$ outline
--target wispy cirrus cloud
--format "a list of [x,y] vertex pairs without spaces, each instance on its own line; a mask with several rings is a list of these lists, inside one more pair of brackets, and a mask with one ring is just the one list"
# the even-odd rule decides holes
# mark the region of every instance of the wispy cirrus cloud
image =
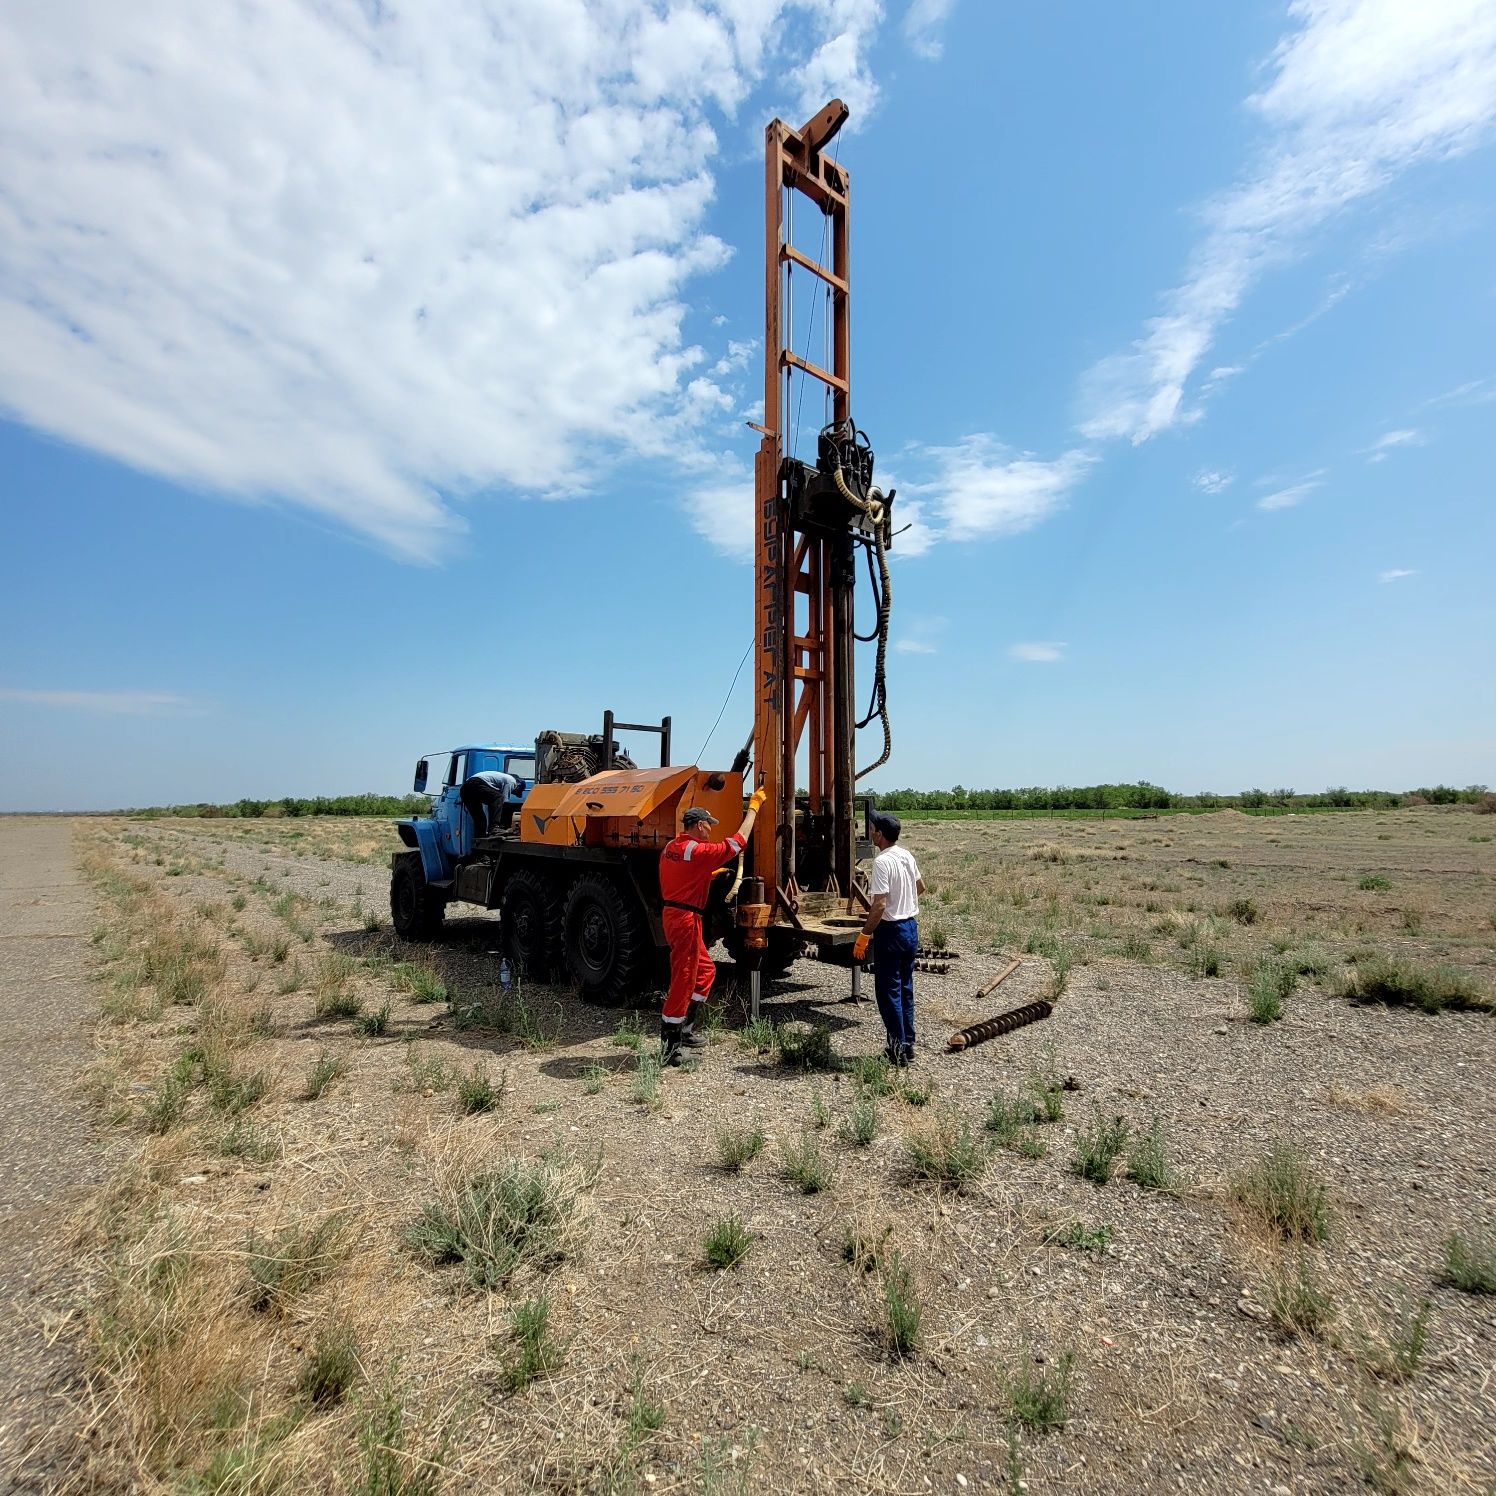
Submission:
[[1068,645],[1064,642],[1042,641],[1015,643],[1008,648],[1008,656],[1015,661],[1027,663],[1057,663],[1063,660]]
[[1255,507],[1261,511],[1272,512],[1298,506],[1323,485],[1323,478],[1319,475],[1314,475],[1287,486],[1276,489],[1256,501]]
[[22,704],[108,715],[129,715],[136,716],[192,711],[194,705],[190,700],[175,693],[143,690],[86,691],[50,689],[0,688],[0,700]]
[[1488,139],[1496,122],[1496,9],[1486,0],[1423,0],[1416,5],[1387,0],[1295,0],[1289,10],[1298,26],[1278,43],[1268,85],[1247,101],[1270,132],[1262,153],[1236,185],[1203,209],[1204,230],[1182,282],[1165,296],[1163,309],[1129,351],[1103,359],[1082,381],[1082,432],[1089,437],[1144,441],[1195,415],[1185,405],[1185,388],[1224,325],[1262,275],[1294,254],[1309,233],[1348,205],[1377,193],[1414,165],[1464,152]]
[[1419,430],[1409,428],[1390,431],[1378,438],[1365,452],[1368,456],[1368,460],[1374,463],[1384,461],[1392,450],[1407,446],[1424,445],[1425,438]]
[[1224,491],[1234,480],[1234,474],[1212,469],[1203,469],[1196,473],[1192,481],[1195,487],[1207,494],[1213,495]]
[[589,488],[620,459],[709,452],[737,397],[731,386],[752,345],[700,346],[686,332],[692,286],[725,263],[729,251],[706,228],[720,128],[772,101],[807,113],[838,92],[863,119],[878,93],[867,60],[883,14],[879,0],[676,0],[668,7],[442,0],[400,7],[342,1],[236,6],[83,1],[0,10],[0,408],[38,429],[196,488],[305,506],[411,560],[437,559],[464,525],[459,501],[505,492],[561,496]]
[[1403,568],[1394,568],[1382,571],[1378,575],[1378,581],[1383,584],[1392,583],[1418,574],[1416,570]]
[[938,60],[943,52],[942,28],[955,6],[955,0],[910,0],[902,25],[902,31],[911,49],[918,55],[928,60]]

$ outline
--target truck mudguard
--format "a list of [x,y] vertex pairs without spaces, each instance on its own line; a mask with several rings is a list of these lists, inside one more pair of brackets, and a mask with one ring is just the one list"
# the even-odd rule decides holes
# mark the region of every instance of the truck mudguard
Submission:
[[428,884],[449,880],[453,873],[443,856],[438,840],[439,828],[435,820],[422,817],[396,822],[402,842],[409,847],[416,847],[421,853],[423,872]]

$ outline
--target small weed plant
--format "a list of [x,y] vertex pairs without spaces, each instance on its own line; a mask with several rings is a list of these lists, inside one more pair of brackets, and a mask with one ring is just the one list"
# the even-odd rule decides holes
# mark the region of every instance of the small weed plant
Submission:
[[327,1409],[340,1404],[361,1373],[357,1340],[351,1329],[346,1324],[336,1323],[325,1327],[318,1332],[308,1358],[297,1379],[297,1393],[310,1406],[317,1409]]
[[1388,891],[1391,887],[1391,881],[1384,876],[1376,874],[1367,874],[1360,877],[1357,886],[1361,891]]
[[718,1166],[726,1172],[737,1173],[761,1153],[766,1141],[763,1129],[757,1126],[743,1127],[727,1124],[718,1128],[715,1134]]
[[1330,1296],[1320,1284],[1308,1257],[1301,1253],[1289,1264],[1280,1265],[1269,1276],[1267,1284],[1267,1306],[1270,1321],[1282,1336],[1311,1338],[1323,1332],[1334,1321],[1335,1309]]
[[1496,1294],[1496,1237],[1488,1232],[1453,1233],[1445,1240],[1441,1277],[1443,1282],[1466,1293],[1484,1295]]
[[1062,1246],[1075,1250],[1103,1253],[1113,1239],[1113,1228],[1107,1224],[1090,1227],[1079,1221],[1073,1221],[1049,1229],[1045,1236],[1045,1243]]
[[820,1193],[828,1187],[832,1178],[832,1169],[822,1150],[819,1142],[813,1134],[805,1133],[800,1138],[781,1141],[781,1172],[783,1177],[807,1195]]
[[1155,1115],[1147,1132],[1135,1134],[1129,1143],[1127,1156],[1129,1177],[1141,1187],[1171,1193],[1178,1189],[1178,1178],[1167,1157],[1167,1143],[1161,1119]]
[[910,1134],[906,1140],[908,1159],[916,1175],[959,1192],[964,1191],[985,1172],[989,1159],[988,1149],[966,1119],[944,1114],[935,1119],[933,1124]]
[[308,1070],[307,1077],[302,1093],[303,1099],[309,1101],[319,1099],[332,1083],[347,1072],[347,1064],[345,1060],[328,1052],[323,1052],[312,1063]]
[[869,1093],[859,1090],[839,1130],[839,1134],[844,1141],[857,1146],[868,1146],[877,1134],[878,1116],[876,1102]]
[[293,1225],[266,1239],[252,1232],[247,1241],[245,1256],[250,1283],[249,1302],[253,1310],[286,1309],[296,1296],[328,1278],[346,1258],[352,1246],[352,1213],[341,1209],[310,1225]]
[[882,1271],[883,1334],[890,1356],[901,1358],[912,1355],[919,1349],[923,1314],[923,1309],[913,1279],[912,1272],[898,1251],[889,1254]]
[[745,1259],[751,1249],[752,1239],[739,1216],[734,1212],[714,1221],[703,1239],[702,1247],[705,1261],[716,1270],[726,1270],[734,1268]]
[[1250,1217],[1285,1240],[1314,1243],[1328,1239],[1331,1216],[1327,1189],[1318,1179],[1304,1154],[1289,1143],[1278,1143],[1229,1182],[1229,1195]]
[[1249,974],[1246,992],[1248,1012],[1251,1021],[1260,1025],[1276,1022],[1283,1017],[1285,1000],[1292,992],[1297,982],[1297,974],[1288,964],[1275,959],[1265,958],[1256,963]]
[[1416,1007],[1427,1013],[1438,1013],[1448,1009],[1491,1012],[1493,1006],[1491,1000],[1472,977],[1448,965],[1421,966],[1408,961],[1372,954],[1358,963],[1344,977],[1339,994],[1353,1003]]
[[1012,1423],[1040,1433],[1064,1428],[1069,1421],[1074,1369],[1074,1353],[1068,1350],[1052,1361],[1025,1350],[1004,1374],[1002,1384]]
[[1121,1116],[1104,1117],[1098,1110],[1089,1126],[1078,1130],[1076,1137],[1072,1171],[1080,1177],[1098,1184],[1108,1184],[1129,1140],[1130,1128]]
[[496,1082],[489,1072],[487,1066],[480,1061],[475,1063],[467,1074],[459,1078],[457,1085],[458,1102],[463,1112],[469,1114],[487,1113],[496,1110],[502,1100],[507,1080],[503,1075]]
[[550,1323],[551,1305],[547,1297],[525,1299],[512,1310],[509,1321],[510,1350],[503,1367],[503,1383],[511,1393],[518,1392],[536,1380],[553,1372],[561,1363],[564,1351],[552,1334]]

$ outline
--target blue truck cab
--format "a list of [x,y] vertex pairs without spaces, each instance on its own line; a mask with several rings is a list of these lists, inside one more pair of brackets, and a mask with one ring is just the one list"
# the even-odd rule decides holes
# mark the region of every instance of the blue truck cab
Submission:
[[474,851],[472,818],[460,802],[460,788],[466,779],[476,773],[495,770],[509,773],[520,781],[520,804],[535,781],[536,755],[534,746],[491,743],[471,745],[424,756],[417,763],[413,786],[414,792],[432,797],[431,815],[402,819],[396,823],[401,840],[407,847],[419,850],[425,882],[441,886],[453,880],[455,862]]

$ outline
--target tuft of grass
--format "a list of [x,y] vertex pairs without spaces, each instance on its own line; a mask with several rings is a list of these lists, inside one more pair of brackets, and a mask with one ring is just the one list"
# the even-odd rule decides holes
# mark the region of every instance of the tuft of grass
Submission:
[[495,1110],[502,1100],[508,1079],[502,1075],[496,1083],[490,1075],[486,1065],[480,1061],[475,1063],[470,1071],[457,1082],[458,1101],[462,1111],[468,1114],[486,1113]]
[[1097,1110],[1089,1127],[1078,1130],[1075,1141],[1076,1151],[1071,1165],[1072,1171],[1080,1177],[1099,1184],[1108,1183],[1129,1140],[1130,1128],[1121,1116],[1105,1117]]
[[742,1127],[726,1124],[717,1129],[715,1134],[718,1166],[725,1171],[733,1173],[738,1172],[761,1153],[766,1140],[762,1127]]
[[1285,1001],[1297,984],[1297,974],[1289,965],[1274,959],[1264,957],[1255,964],[1249,974],[1246,993],[1249,1018],[1255,1023],[1264,1025],[1281,1020]]
[[860,1092],[875,1097],[886,1097],[893,1094],[894,1087],[890,1078],[891,1068],[889,1060],[884,1054],[855,1057],[847,1062],[846,1069]]
[[[412,1044],[406,1049],[404,1057],[408,1073],[403,1088],[420,1094],[445,1092],[451,1088],[454,1079],[452,1069],[439,1058],[425,1054]],[[397,1090],[402,1088],[397,1082]]]
[[997,1143],[1032,1158],[1042,1157],[1046,1150],[1039,1138],[1036,1125],[1039,1117],[1032,1102],[1026,1098],[1014,1098],[999,1094],[993,1097],[989,1103],[984,1125],[993,1135]]
[[844,1225],[842,1257],[857,1273],[870,1273],[884,1262],[884,1246],[895,1229],[891,1223],[884,1222],[881,1226],[864,1216],[857,1216]]
[[275,989],[278,995],[289,995],[299,990],[303,984],[304,976],[299,963],[293,961],[290,966],[283,970],[280,976],[277,980]]
[[601,1093],[605,1087],[609,1073],[606,1067],[597,1062],[591,1062],[584,1071],[582,1077],[584,1084],[583,1088],[586,1095],[595,1095]]
[[899,1084],[898,1095],[907,1105],[918,1108],[927,1105],[934,1091],[930,1083],[923,1083],[905,1080]]
[[1304,1154],[1288,1143],[1278,1143],[1229,1182],[1228,1194],[1250,1217],[1288,1241],[1319,1242],[1328,1239],[1331,1216],[1327,1189],[1318,1179]]
[[898,1250],[888,1255],[882,1269],[883,1336],[890,1355],[901,1358],[914,1354],[919,1349],[923,1312],[911,1271]]
[[1286,967],[1300,977],[1306,977],[1316,980],[1323,980],[1329,973],[1333,963],[1328,953],[1316,947],[1310,946],[1287,954],[1284,959]]
[[778,1047],[778,1032],[772,1021],[766,1017],[761,1017],[748,1023],[739,1032],[738,1039],[740,1046],[750,1052],[758,1054],[772,1054]]
[[573,1171],[545,1159],[533,1163],[511,1158],[495,1171],[484,1172],[467,1180],[447,1200],[428,1203],[405,1233],[406,1243],[431,1264],[460,1263],[469,1282],[480,1289],[500,1288],[521,1264],[543,1265],[565,1256],[568,1235],[579,1209],[580,1182]]
[[326,1279],[342,1263],[351,1248],[353,1222],[350,1210],[335,1211],[314,1224],[288,1226],[271,1238],[262,1238],[252,1231],[247,1239],[245,1254],[250,1285],[249,1302],[253,1310],[285,1309],[296,1296]]
[[814,1092],[811,1099],[811,1125],[817,1130],[822,1130],[829,1126],[832,1119],[832,1115],[828,1105],[819,1092]]
[[181,1055],[167,1073],[161,1077],[143,1108],[143,1119],[148,1131],[162,1136],[173,1129],[182,1121],[196,1076],[196,1061],[191,1055]]
[[616,1046],[626,1048],[638,1052],[645,1036],[643,1022],[639,1014],[633,1013],[622,1018],[619,1022],[611,1041]]
[[839,1135],[843,1140],[858,1146],[868,1146],[876,1136],[878,1119],[876,1103],[870,1094],[860,1091],[855,1097],[848,1114],[841,1124]]
[[1191,947],[1188,959],[1188,968],[1196,978],[1218,977],[1222,969],[1223,959],[1219,948],[1207,942],[1197,942]]
[[1357,884],[1358,889],[1365,891],[1388,891],[1392,886],[1390,880],[1384,876],[1376,874],[1367,874],[1360,877]]
[[214,1110],[225,1116],[231,1117],[240,1115],[261,1100],[269,1088],[269,1076],[263,1069],[250,1072],[238,1072],[228,1068],[215,1071],[208,1079],[209,1100]]
[[918,1176],[962,1192],[984,1173],[989,1161],[988,1150],[966,1119],[942,1114],[932,1124],[906,1136],[906,1148],[911,1165]]
[[314,1015],[320,1019],[356,1019],[362,1011],[363,1001],[357,994],[344,990],[319,990],[314,997]]
[[310,1065],[302,1095],[303,1100],[315,1100],[321,1097],[333,1081],[345,1074],[348,1068],[346,1060],[328,1052],[324,1052]]
[[510,1393],[518,1392],[534,1381],[552,1372],[560,1365],[564,1352],[552,1334],[550,1326],[551,1305],[547,1297],[543,1296],[524,1300],[512,1310],[509,1321],[511,1353],[505,1362],[503,1372],[504,1385]]
[[1046,1243],[1083,1251],[1104,1252],[1113,1238],[1113,1228],[1107,1224],[1089,1227],[1077,1220],[1049,1229],[1044,1236]]
[[837,1069],[837,1061],[832,1049],[830,1029],[821,1025],[796,1025],[780,1025],[776,1035],[780,1059],[783,1064],[805,1071],[831,1071]]
[[279,1139],[270,1131],[243,1120],[235,1120],[218,1139],[217,1150],[221,1156],[242,1158],[250,1162],[264,1164],[274,1161],[282,1153]]
[[1496,1293],[1496,1238],[1485,1232],[1466,1234],[1456,1231],[1444,1241],[1444,1260],[1441,1270],[1441,1278],[1443,1282],[1466,1293],[1486,1295]]
[[323,1409],[338,1406],[361,1373],[357,1341],[352,1329],[340,1322],[319,1330],[308,1358],[297,1379],[297,1392],[312,1408]]
[[433,1459],[419,1457],[407,1449],[407,1422],[403,1392],[390,1377],[371,1396],[360,1420],[358,1442],[363,1466],[361,1479],[350,1484],[350,1490],[360,1496],[436,1496],[442,1487],[444,1445]]
[[1335,1307],[1329,1295],[1321,1286],[1307,1257],[1300,1253],[1291,1265],[1280,1265],[1270,1273],[1267,1283],[1268,1316],[1279,1333],[1287,1337],[1313,1337],[1325,1330],[1335,1319]]
[[819,1193],[829,1187],[834,1172],[822,1151],[818,1140],[808,1132],[796,1140],[781,1141],[781,1175],[807,1195]]
[[1073,1381],[1074,1353],[1068,1350],[1051,1362],[1026,1350],[1015,1364],[1003,1373],[1002,1384],[1011,1422],[1039,1433],[1064,1428],[1069,1421]]
[[1472,977],[1448,965],[1420,966],[1410,962],[1373,954],[1358,962],[1343,978],[1339,994],[1353,1003],[1416,1007],[1428,1013],[1437,1013],[1447,1009],[1478,1011],[1492,1011],[1492,1002]]
[[664,1104],[660,1092],[662,1069],[662,1058],[659,1052],[651,1050],[638,1050],[636,1069],[631,1089],[631,1099],[637,1104],[651,1110],[657,1110]]
[[1166,1140],[1161,1119],[1155,1115],[1147,1133],[1134,1134],[1130,1142],[1127,1155],[1129,1177],[1141,1187],[1172,1193],[1178,1188],[1178,1178],[1168,1160]]
[[380,1037],[386,1033],[391,1011],[391,1003],[386,999],[377,1010],[357,1017],[354,1026],[357,1032],[366,1037]]
[[1244,926],[1256,924],[1260,917],[1260,911],[1251,899],[1242,897],[1233,900],[1224,905],[1221,910],[1222,917],[1231,919]]
[[1382,1335],[1376,1342],[1367,1341],[1360,1358],[1374,1374],[1388,1381],[1400,1383],[1411,1381],[1423,1366],[1427,1350],[1432,1302],[1425,1297],[1415,1305],[1407,1306],[1401,1315],[1383,1321]]
[[737,1213],[731,1213],[715,1220],[703,1239],[702,1246],[705,1261],[717,1270],[733,1269],[745,1259],[751,1249],[752,1238]]
[[448,1001],[449,991],[446,982],[433,967],[417,962],[400,962],[391,966],[388,971],[389,977],[408,994],[413,1002],[426,1004]]

